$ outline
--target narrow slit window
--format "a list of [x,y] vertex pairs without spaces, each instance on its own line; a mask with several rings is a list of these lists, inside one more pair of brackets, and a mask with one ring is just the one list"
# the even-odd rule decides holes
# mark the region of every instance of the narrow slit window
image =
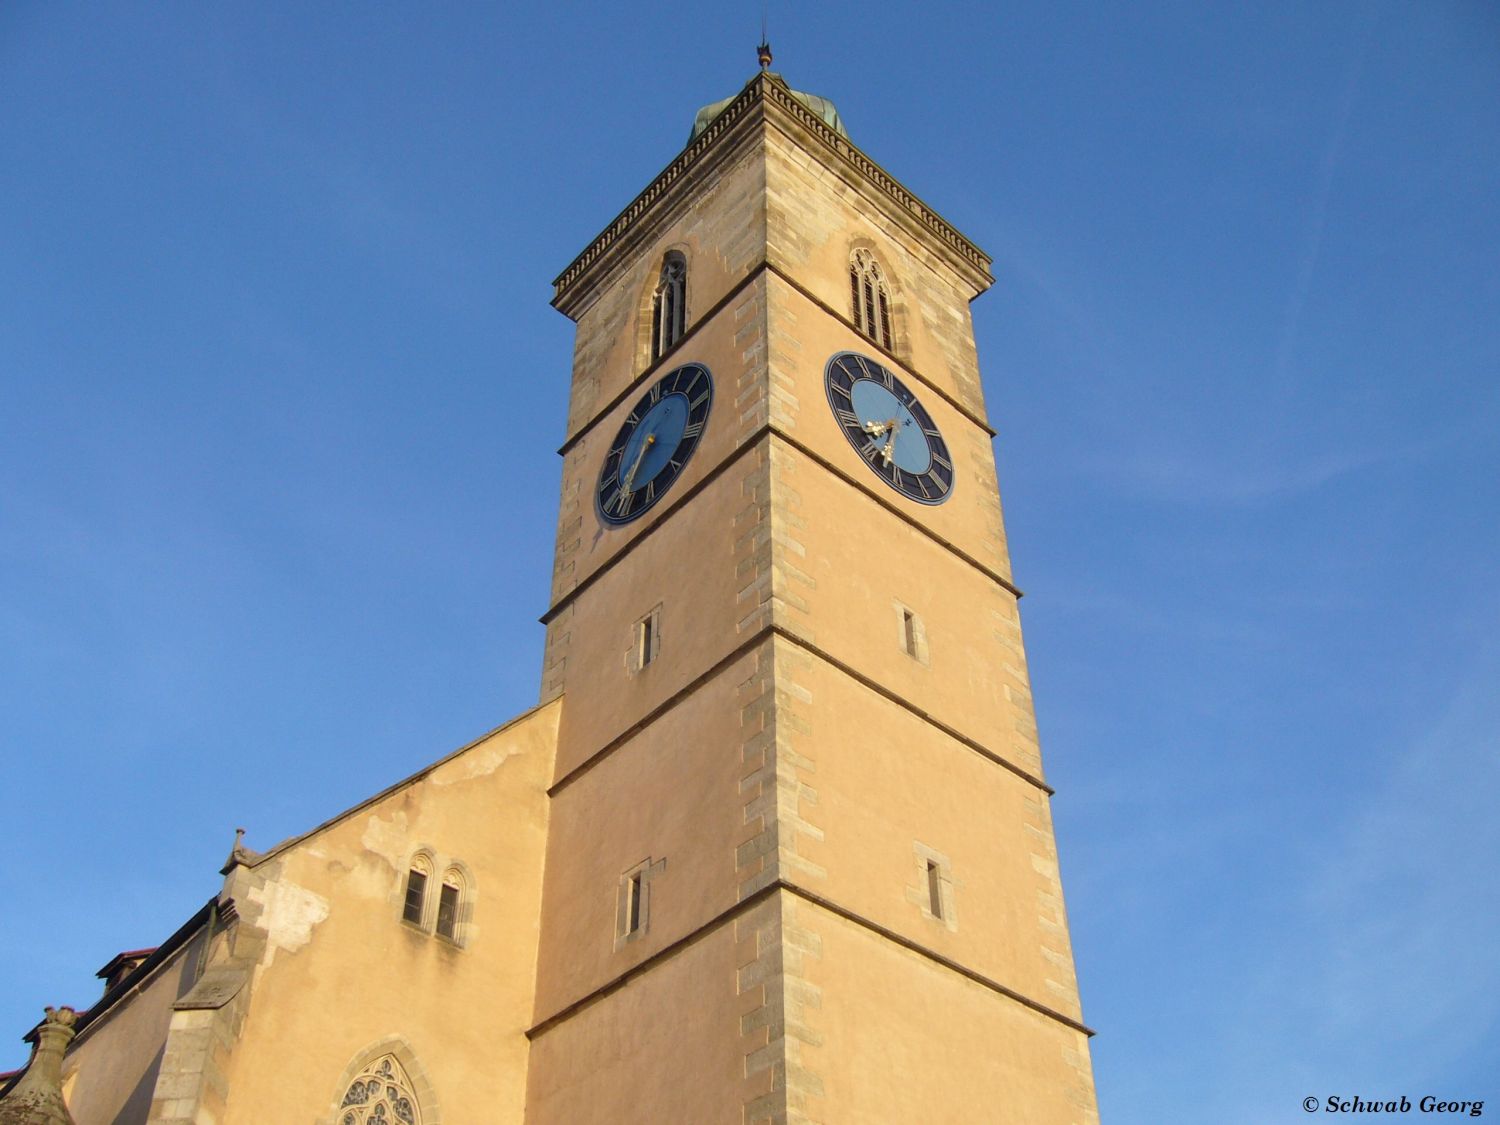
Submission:
[[638,627],[638,642],[639,646],[638,659],[639,666],[643,667],[650,663],[654,656],[653,648],[655,637],[655,630],[654,615],[650,615],[640,621]]
[[629,877],[626,890],[627,897],[626,912],[626,935],[635,934],[642,928],[642,906],[644,886],[644,872],[638,870]]
[[629,647],[627,653],[627,664],[631,672],[640,672],[657,659],[661,645],[661,605],[658,605],[634,624]]
[[664,868],[665,860],[652,861],[647,859],[621,875],[618,890],[615,938],[615,949],[620,950],[644,937],[650,924],[651,894],[651,880]]
[[423,921],[426,889],[428,878],[427,873],[418,867],[412,867],[408,873],[402,917],[404,921],[420,926]]
[[450,940],[457,940],[459,906],[461,900],[460,887],[452,879],[445,879],[440,889],[439,896],[436,927],[437,934]]
[[929,911],[934,918],[941,920],[944,916],[942,905],[941,882],[941,869],[939,864],[929,859],[926,863],[927,886],[929,903]]
[[915,614],[910,610],[902,609],[902,632],[903,646],[906,653],[913,656],[917,655],[917,624]]

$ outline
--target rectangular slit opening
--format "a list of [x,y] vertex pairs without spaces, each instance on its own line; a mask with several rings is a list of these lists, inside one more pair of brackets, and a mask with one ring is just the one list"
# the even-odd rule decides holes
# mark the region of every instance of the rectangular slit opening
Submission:
[[629,877],[627,888],[626,934],[636,933],[640,929],[641,919],[643,880],[643,872],[637,872]]
[[933,917],[939,919],[943,917],[941,897],[941,873],[939,864],[929,859],[926,863],[929,903],[929,910]]

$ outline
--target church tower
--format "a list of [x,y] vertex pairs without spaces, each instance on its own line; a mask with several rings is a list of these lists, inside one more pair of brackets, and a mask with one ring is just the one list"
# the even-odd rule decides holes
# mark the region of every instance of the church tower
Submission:
[[1095,1122],[1097,1113],[1038,743],[968,304],[991,284],[988,257],[852,144],[832,107],[764,70],[734,98],[700,112],[690,144],[557,278],[555,305],[578,324],[541,698],[562,701],[550,802],[526,1098],[530,1125],[798,1122]]

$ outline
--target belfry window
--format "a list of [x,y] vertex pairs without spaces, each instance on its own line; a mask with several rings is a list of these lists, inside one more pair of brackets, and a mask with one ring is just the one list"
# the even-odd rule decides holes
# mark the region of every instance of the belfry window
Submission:
[[889,290],[880,267],[874,256],[868,249],[860,248],[853,252],[850,262],[851,318],[860,332],[887,350],[893,347]]
[[659,281],[653,300],[652,327],[652,360],[660,358],[684,335],[686,320],[686,282],[687,266],[685,258],[679,251],[669,251],[664,258]]

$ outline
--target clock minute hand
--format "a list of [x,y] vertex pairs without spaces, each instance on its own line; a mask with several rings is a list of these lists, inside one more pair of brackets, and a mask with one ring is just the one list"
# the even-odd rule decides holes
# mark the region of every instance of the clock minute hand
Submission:
[[647,435],[635,460],[622,482],[622,488],[625,493],[633,493],[634,489],[633,485],[635,477],[647,453],[656,440],[656,435],[652,433]]

